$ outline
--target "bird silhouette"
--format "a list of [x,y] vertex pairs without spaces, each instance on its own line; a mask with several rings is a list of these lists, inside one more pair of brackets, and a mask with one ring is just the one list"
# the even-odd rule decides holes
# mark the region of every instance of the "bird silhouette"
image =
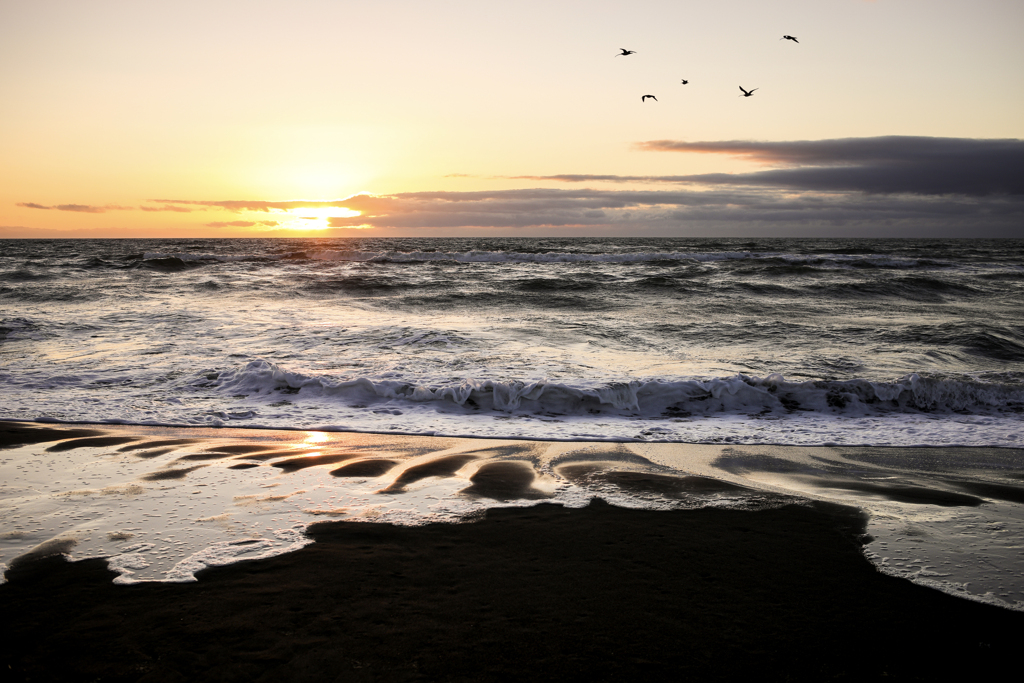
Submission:
[[682,78],[681,83],[684,85],[688,84],[690,82],[687,80]]
[[658,101],[656,97],[652,95],[643,95],[642,98],[642,102],[645,102],[647,98],[650,98],[656,101]]
[[799,42],[796,37],[788,35],[784,35],[780,40],[784,39],[794,41],[792,42],[798,43],[800,43]]
[[743,94],[741,96],[745,97],[749,97],[759,88],[755,88],[749,91],[746,90],[740,86],[739,87]]
[[626,48],[621,48],[620,47],[621,53],[614,56],[628,56],[636,53],[635,51],[624,49]]

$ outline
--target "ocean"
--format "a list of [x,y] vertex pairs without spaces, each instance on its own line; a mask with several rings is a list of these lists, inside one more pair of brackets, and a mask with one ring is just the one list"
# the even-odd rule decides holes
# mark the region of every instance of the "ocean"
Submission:
[[0,569],[23,555],[58,550],[74,558],[105,557],[120,581],[190,581],[204,567],[288,552],[306,544],[305,527],[326,518],[412,524],[465,521],[494,506],[529,506],[543,500],[581,508],[596,496],[620,507],[663,509],[722,507],[755,510],[815,500],[857,506],[869,516],[863,553],[882,571],[971,599],[1024,610],[1024,310],[1024,240],[710,239],[364,239],[6,240],[0,244],[0,420],[110,427],[44,448],[29,444],[0,451]]
[[0,419],[365,431],[506,438],[754,444],[1024,445],[1024,240],[632,239],[183,239],[179,240],[11,240],[0,242]]

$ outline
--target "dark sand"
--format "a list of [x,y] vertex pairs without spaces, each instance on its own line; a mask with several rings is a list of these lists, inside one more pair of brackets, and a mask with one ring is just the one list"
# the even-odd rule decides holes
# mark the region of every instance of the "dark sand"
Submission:
[[715,509],[663,512],[620,509],[596,500],[589,508],[573,510],[548,503],[525,509],[494,509],[476,523],[411,528],[359,522],[330,522],[310,527],[316,543],[284,556],[203,570],[197,583],[116,586],[102,559],[68,563],[59,555],[16,564],[0,587],[0,679],[43,681],[350,681],[915,680],[999,679],[1018,669],[1024,614],[960,599],[878,573],[859,551],[864,519],[850,507],[793,505],[755,512]]

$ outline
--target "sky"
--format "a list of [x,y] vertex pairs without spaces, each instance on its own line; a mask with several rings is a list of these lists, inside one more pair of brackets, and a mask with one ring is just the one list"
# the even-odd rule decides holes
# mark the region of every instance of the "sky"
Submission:
[[354,237],[399,236],[1024,237],[1024,4],[1018,0],[723,0],[714,3],[673,0],[553,0],[494,3],[464,0],[202,0],[0,0],[0,237]]

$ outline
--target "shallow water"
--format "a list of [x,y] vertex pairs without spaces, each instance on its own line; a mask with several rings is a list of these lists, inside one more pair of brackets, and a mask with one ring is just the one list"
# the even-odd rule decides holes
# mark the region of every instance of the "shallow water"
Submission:
[[881,570],[959,596],[1024,610],[1024,451],[1018,449],[734,446],[657,443],[557,442],[471,439],[320,432],[124,427],[49,443],[0,450],[0,567],[27,556],[64,552],[74,559],[105,556],[123,584],[141,581],[191,581],[201,568],[286,553],[310,542],[303,532],[310,523],[326,520],[354,520],[411,525],[466,522],[494,506],[528,506],[543,500],[580,508],[597,496],[617,506],[658,510],[721,507],[751,511],[818,500],[856,506],[870,514],[865,554]]
[[349,430],[510,438],[757,444],[1024,445],[1024,240],[423,239],[189,240],[10,240],[0,243],[0,419]]

